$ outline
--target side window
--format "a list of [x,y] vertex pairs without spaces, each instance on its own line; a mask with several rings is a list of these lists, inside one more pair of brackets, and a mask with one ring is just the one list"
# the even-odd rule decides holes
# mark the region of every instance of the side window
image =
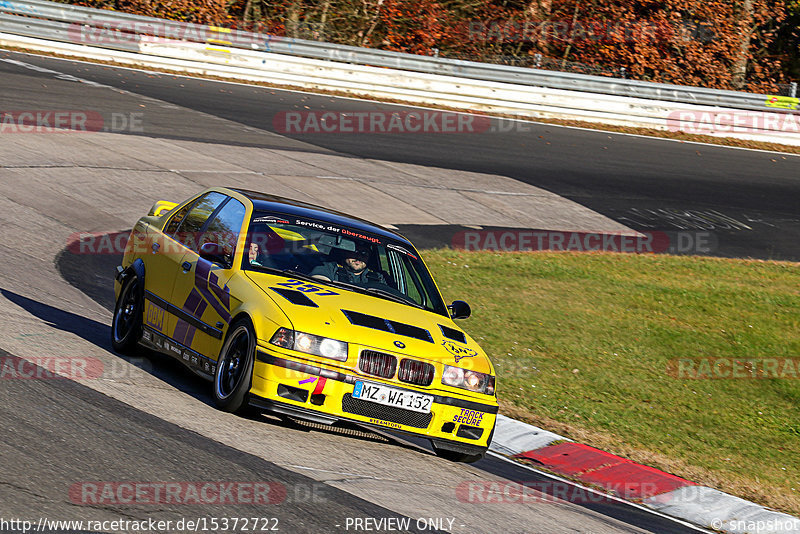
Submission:
[[195,201],[192,201],[183,207],[170,217],[170,219],[166,226],[163,233],[170,236],[176,232],[179,226],[190,209],[194,205]]
[[402,257],[402,269],[406,287],[406,294],[419,304],[426,305],[425,298],[425,293],[415,271],[412,266],[409,265],[410,260],[406,257]]
[[227,197],[221,193],[211,192],[200,198],[186,215],[182,221],[174,238],[190,249],[195,251],[199,248],[198,239],[200,232],[208,219]]
[[210,221],[198,244],[198,249],[203,243],[212,242],[221,245],[226,256],[232,260],[237,242],[243,224],[246,209],[242,203],[235,199],[231,198],[218,212]]
[[426,293],[425,286],[420,279],[409,258],[403,254],[391,250],[387,252],[387,258],[390,268],[389,272],[395,279],[397,285],[397,289],[409,297],[415,302],[429,308],[428,297],[428,293]]

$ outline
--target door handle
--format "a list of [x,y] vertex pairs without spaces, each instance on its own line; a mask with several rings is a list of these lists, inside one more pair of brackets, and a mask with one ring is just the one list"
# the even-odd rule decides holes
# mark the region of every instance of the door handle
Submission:
[[192,265],[190,262],[186,261],[182,263],[182,267],[185,273],[191,270],[192,266]]

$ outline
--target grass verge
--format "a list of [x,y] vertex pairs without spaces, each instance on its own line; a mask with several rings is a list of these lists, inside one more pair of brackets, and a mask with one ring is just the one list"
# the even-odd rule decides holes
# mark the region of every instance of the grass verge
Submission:
[[[502,412],[580,441],[794,515],[800,513],[800,366],[800,264],[658,255],[469,252],[439,249],[426,252],[426,259],[447,299],[466,298],[474,308],[473,317],[461,324],[483,347],[495,362]],[[734,378],[751,376],[751,366],[782,358],[794,358],[794,366],[779,366],[777,379]],[[712,367],[688,366],[678,370],[675,359],[707,358]],[[683,378],[709,374],[717,379]],[[736,361],[745,363],[733,370]]]

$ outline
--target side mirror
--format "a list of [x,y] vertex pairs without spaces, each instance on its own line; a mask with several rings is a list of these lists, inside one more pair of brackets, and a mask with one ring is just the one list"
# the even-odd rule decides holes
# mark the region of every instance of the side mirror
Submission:
[[452,301],[452,304],[448,306],[451,318],[456,319],[464,319],[468,318],[471,314],[471,309],[468,303],[460,300]]
[[213,242],[207,242],[202,244],[199,250],[199,256],[208,261],[219,264],[226,268],[230,268],[230,262],[221,245]]

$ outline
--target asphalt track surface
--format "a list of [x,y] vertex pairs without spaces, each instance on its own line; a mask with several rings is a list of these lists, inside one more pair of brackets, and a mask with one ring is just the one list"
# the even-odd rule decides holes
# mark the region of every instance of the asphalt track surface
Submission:
[[[304,471],[286,461],[286,455],[321,464],[367,466],[378,478],[384,469],[421,469],[432,476],[453,477],[456,467],[439,461],[418,445],[368,434],[300,427],[264,416],[233,419],[212,409],[207,385],[167,358],[144,352],[132,361],[110,353],[107,323],[68,310],[66,292],[57,306],[46,293],[59,290],[58,282],[39,276],[23,288],[16,277],[3,280],[1,294],[15,324],[43,334],[20,332],[18,336],[57,335],[50,347],[79,345],[144,371],[146,383],[159,383],[162,405],[150,413],[80,383],[67,380],[5,380],[0,388],[0,406],[4,431],[0,443],[0,517],[45,516],[66,519],[146,518],[173,519],[223,514],[207,507],[177,506],[85,505],[66,498],[76,481],[121,480],[158,481],[279,480],[288,495],[282,504],[265,510],[289,531],[315,532],[342,531],[346,517],[404,517],[392,509],[413,499],[413,484],[397,482],[397,494],[392,500],[385,488],[342,490],[350,483],[345,472],[327,480],[318,467]],[[797,233],[797,185],[791,174],[795,158],[534,125],[529,132],[475,134],[449,138],[440,136],[306,136],[296,139],[260,133],[216,132],[197,122],[175,120],[177,113],[165,120],[150,116],[145,136],[168,139],[185,139],[288,150],[334,152],[450,168],[505,174],[558,192],[606,213],[638,207],[716,210],[732,218],[747,214],[779,225],[781,232],[747,231],[720,232],[721,255],[747,249],[749,255],[796,257],[796,240],[784,239],[783,231]],[[329,109],[384,109],[384,105],[210,82],[0,52],[0,57],[13,58],[269,131],[274,113],[308,106]],[[508,532],[691,532],[695,530],[617,501],[570,502],[556,510],[544,507],[542,521],[502,528]],[[0,94],[5,108],[22,109],[104,109],[139,111],[109,90],[106,102],[87,95],[80,84],[54,84],[52,75],[0,62]],[[102,285],[118,258],[112,256],[78,257],[65,252],[52,258],[58,275],[96,304],[93,314],[107,318],[113,301],[108,285]],[[541,475],[490,457],[464,469],[464,477],[491,476],[493,480],[546,482]],[[485,528],[471,524],[470,530],[491,532],[502,519],[500,509],[484,508]],[[227,443],[251,435],[264,440],[264,450]],[[233,505],[222,510],[228,516],[252,516],[252,507]],[[192,430],[198,412],[210,420],[205,430]],[[681,162],[699,150],[704,163]],[[13,359],[15,351],[1,352],[0,357]],[[50,84],[58,89],[50,93],[39,89]],[[164,410],[183,424],[167,421]],[[39,91],[25,93],[26,83]]]
[[[503,175],[549,190],[641,231],[686,232],[684,253],[697,253],[694,243],[698,232],[709,234],[712,245],[699,252],[711,255],[800,261],[800,157],[688,143],[538,124],[495,121],[482,133],[420,134],[370,134],[336,133],[291,134],[256,140],[252,136],[224,139],[225,143],[287,148],[287,139],[299,140],[304,147],[375,159]],[[25,56],[25,61],[269,132],[284,131],[286,123],[280,121],[281,113],[297,111],[392,111],[412,109],[378,103],[208,81]],[[208,132],[193,131],[184,124],[159,124],[156,116],[146,116],[146,135],[185,139],[212,139]],[[438,243],[446,245],[451,232],[444,230]],[[99,103],[72,101],[91,110]]]

